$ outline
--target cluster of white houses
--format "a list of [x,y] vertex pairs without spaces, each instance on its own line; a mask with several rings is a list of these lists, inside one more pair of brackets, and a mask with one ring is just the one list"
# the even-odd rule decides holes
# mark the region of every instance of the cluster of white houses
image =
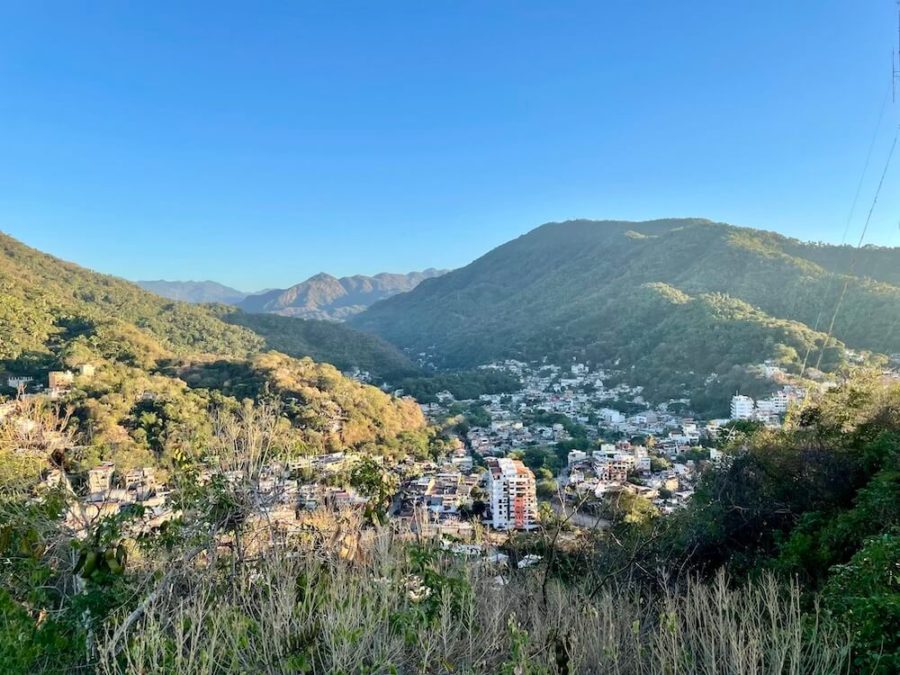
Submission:
[[789,385],[785,385],[782,389],[765,398],[757,400],[745,395],[737,394],[732,397],[730,408],[730,416],[732,420],[750,420],[759,421],[772,426],[778,426],[791,405],[802,398],[803,392],[800,388]]
[[[570,426],[562,423],[562,417],[583,428],[589,442],[593,444],[611,436],[627,437],[652,435],[658,443],[676,451],[698,444],[702,433],[715,438],[719,426],[728,420],[712,420],[701,426],[691,415],[677,412],[684,409],[688,402],[683,399],[651,407],[642,397],[642,387],[623,384],[607,385],[610,374],[601,369],[592,370],[584,363],[574,363],[567,369],[547,364],[528,364],[513,359],[483,367],[510,373],[520,379],[523,388],[515,393],[485,395],[467,403],[479,405],[491,420],[482,426],[474,425],[466,432],[466,441],[471,450],[479,454],[502,456],[519,449],[535,445],[548,445],[571,440]],[[442,420],[456,402],[450,392],[440,392],[436,403],[422,405],[426,415],[436,420]],[[615,409],[616,404],[626,408],[630,412]]]

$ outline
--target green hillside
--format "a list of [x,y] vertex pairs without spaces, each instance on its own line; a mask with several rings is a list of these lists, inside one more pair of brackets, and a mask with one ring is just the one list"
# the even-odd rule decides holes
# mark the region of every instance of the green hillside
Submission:
[[48,371],[92,364],[97,372],[79,376],[59,405],[70,410],[80,441],[90,446],[84,460],[113,459],[125,465],[154,462],[170,447],[201,452],[211,426],[210,410],[219,407],[235,408],[243,397],[258,400],[277,394],[290,403],[288,414],[294,426],[294,446],[311,452],[365,444],[395,451],[401,434],[425,434],[424,419],[414,402],[397,400],[377,390],[344,377],[336,368],[296,356],[334,362],[340,368],[358,367],[380,373],[387,369],[404,375],[415,371],[402,355],[380,340],[342,326],[274,317],[249,318],[222,305],[192,305],[169,301],[119,279],[101,275],[41,253],[0,234],[0,373],[34,376],[36,382],[46,383]]
[[424,283],[409,293],[378,303],[350,323],[410,350],[433,352],[436,362],[445,367],[468,367],[501,357],[530,359],[583,357],[596,363],[634,365],[634,380],[668,393],[683,384],[692,390],[705,375],[772,358],[797,369],[809,349],[813,365],[818,362],[831,314],[845,282],[849,283],[842,311],[836,319],[832,348],[822,357],[822,368],[834,369],[843,362],[846,347],[883,353],[900,352],[900,287],[891,285],[891,261],[900,270],[900,249],[865,251],[878,258],[878,279],[843,275],[840,270],[851,261],[845,248],[806,245],[775,234],[696,219],[675,219],[639,223],[583,220],[547,224],[494,250],[465,267]]
[[326,361],[343,370],[359,369],[370,373],[376,378],[394,380],[419,373],[418,369],[396,348],[377,336],[352,329],[341,323],[330,321],[295,318],[272,314],[251,314],[229,308],[218,307],[220,316],[227,323],[248,328],[265,340],[266,348],[294,356],[307,356],[316,361]]

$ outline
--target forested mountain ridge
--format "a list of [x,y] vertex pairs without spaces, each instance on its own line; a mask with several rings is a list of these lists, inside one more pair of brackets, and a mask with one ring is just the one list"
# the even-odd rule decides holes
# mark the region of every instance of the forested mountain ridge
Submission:
[[[0,370],[11,375],[26,375],[46,384],[48,372],[91,364],[96,374],[77,377],[70,391],[58,402],[72,411],[83,441],[91,447],[92,457],[114,458],[119,464],[150,463],[170,444],[183,439],[199,451],[210,430],[212,407],[237,407],[240,399],[279,396],[294,402],[289,418],[296,424],[296,444],[312,451],[339,448],[350,442],[392,446],[401,433],[425,433],[424,419],[414,402],[402,401],[342,376],[335,367],[268,351],[277,348],[299,357],[313,355],[345,367],[380,368],[382,353],[389,367],[407,373],[415,370],[404,357],[378,339],[339,325],[316,326],[298,319],[285,319],[278,327],[246,319],[235,309],[220,305],[194,305],[166,300],[123,280],[99,274],[49,256],[0,233]],[[327,350],[332,342],[342,351],[332,354]]]
[[287,289],[277,289],[246,297],[239,305],[244,311],[258,313],[272,313],[295,317],[330,320],[344,320],[362,311],[375,302],[414,289],[421,281],[442,275],[446,271],[430,268],[423,271],[404,274],[381,273],[373,276],[356,275],[338,278],[323,272]]
[[[822,367],[836,368],[846,356],[843,346],[882,353],[900,352],[900,287],[891,284],[900,268],[900,249],[864,249],[855,275],[845,275],[854,253],[852,249],[806,244],[772,233],[698,219],[673,219],[642,222],[580,220],[547,224],[497,248],[472,263],[401,295],[381,302],[351,320],[352,325],[378,334],[404,349],[432,352],[436,363],[446,367],[467,367],[498,358],[551,359],[586,358],[597,363],[634,365],[634,378],[643,384],[658,386],[661,373],[666,383],[694,385],[709,373],[723,373],[734,367],[773,358],[796,368],[809,351],[811,364],[815,364],[824,345],[828,324],[845,282],[848,288],[834,327],[835,340],[822,359]],[[870,272],[877,278],[861,277],[859,270]]]
[[219,303],[236,305],[249,294],[214,281],[178,281],[156,280],[143,280],[134,282],[140,287],[163,297],[184,302],[195,303]]

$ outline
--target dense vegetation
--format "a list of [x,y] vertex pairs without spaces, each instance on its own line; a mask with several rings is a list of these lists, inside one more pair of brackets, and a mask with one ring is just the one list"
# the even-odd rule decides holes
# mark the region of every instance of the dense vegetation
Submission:
[[376,338],[336,325],[274,317],[248,317],[224,306],[192,305],[168,301],[122,280],[98,274],[52,258],[0,234],[0,371],[33,377],[46,384],[48,370],[94,365],[95,373],[77,377],[72,388],[58,404],[69,413],[69,426],[85,448],[77,461],[84,465],[112,459],[122,466],[164,463],[168,451],[200,451],[211,433],[211,409],[236,409],[243,398],[282,397],[289,400],[296,449],[305,453],[359,446],[394,453],[405,434],[425,436],[425,422],[415,403],[396,399],[343,377],[335,368],[269,351],[277,348],[293,356],[335,361],[340,367],[406,374],[417,372],[402,355]]
[[[633,370],[636,383],[651,386],[660,399],[686,391],[693,396],[711,398],[704,378],[772,358],[796,370],[804,361],[830,371],[840,367],[847,355],[844,346],[886,354],[900,352],[900,288],[891,269],[900,269],[900,249],[882,249],[863,253],[874,258],[871,272],[859,261],[853,270],[845,249],[801,244],[778,235],[699,220],[666,220],[641,223],[578,221],[545,225],[488,253],[471,264],[404,294],[376,304],[351,322],[415,352],[429,351],[440,366],[467,367],[503,357],[564,360],[575,355],[605,365],[620,363]],[[846,282],[846,293],[834,325],[835,340],[825,347],[828,324]]]
[[[610,521],[610,529],[573,534],[566,519],[544,509],[539,532],[510,536],[502,545],[510,567],[459,558],[425,539],[399,536],[381,524],[396,486],[399,458],[436,456],[444,446],[413,403],[347,379],[334,367],[264,349],[268,339],[290,340],[287,323],[276,317],[268,328],[245,324],[234,310],[169,303],[126,283],[70,266],[4,239],[0,260],[0,356],[6,369],[43,376],[49,367],[95,364],[59,402],[40,397],[21,400],[0,422],[0,672],[249,672],[754,673],[895,673],[900,668],[900,386],[875,374],[850,381],[794,409],[782,430],[741,425],[719,464],[707,464],[689,506],[664,518],[651,502],[626,492],[593,505]],[[804,349],[821,350],[820,334],[720,292],[689,292],[671,282],[635,285],[617,326],[565,324],[575,334],[595,331],[595,340],[581,348],[595,360],[629,359],[647,369],[657,363],[686,377],[707,368],[722,372],[721,381],[741,377],[741,364],[767,353],[790,367]],[[294,456],[353,447],[368,456],[349,479],[369,501],[362,513],[289,515],[277,523],[259,495],[267,465]],[[165,524],[138,505],[108,517],[94,517],[82,505],[84,468],[108,458],[123,467],[153,464],[165,473],[174,510]],[[475,371],[409,385],[456,390],[460,397],[488,388],[504,391],[517,385],[495,371]],[[526,448],[521,457],[538,471],[542,492],[549,495],[568,446]],[[50,469],[65,469],[73,478],[73,492],[40,483]],[[458,424],[484,421],[479,405],[457,405]],[[822,355],[827,368],[841,368],[845,354],[839,346]],[[573,447],[588,447],[585,430],[569,423]],[[618,330],[631,332],[630,341],[610,350],[607,343]],[[614,302],[592,298],[612,324]],[[531,552],[543,556],[535,567],[515,564]],[[554,345],[554,336],[534,334],[532,345]],[[549,413],[535,421],[563,422]],[[707,460],[700,452],[683,459]]]
[[885,385],[873,377],[850,382],[798,410],[783,430],[759,430],[730,447],[727,460],[706,473],[687,510],[667,518],[650,518],[624,525],[617,533],[621,547],[598,547],[599,565],[625,568],[651,586],[685,570],[708,577],[724,569],[738,579],[756,578],[766,570],[800,581],[808,593],[807,602],[817,597],[830,616],[847,624],[856,645],[855,665],[862,672],[894,673],[900,668],[900,581],[895,573],[900,563],[900,385]]
[[416,371],[409,361],[393,348],[378,339],[336,324],[245,315],[225,306],[193,305],[169,301],[120,279],[90,272],[29,248],[0,233],[0,328],[3,338],[0,344],[0,359],[11,367],[33,360],[41,367],[54,361],[75,340],[118,360],[142,361],[143,356],[155,357],[201,353],[240,358],[263,350],[275,350],[299,357],[306,356],[347,369],[358,368],[380,375],[408,375]]
[[479,369],[463,371],[435,373],[405,378],[395,382],[405,395],[411,396],[421,403],[430,403],[437,400],[437,394],[447,390],[457,401],[475,399],[482,395],[490,395],[511,393],[521,389],[521,381],[509,373],[492,369]]
[[375,379],[395,382],[402,378],[419,375],[419,371],[410,360],[394,347],[376,336],[351,329],[345,325],[331,321],[325,321],[287,317],[273,314],[250,314],[238,311],[222,310],[221,315],[226,322],[248,328],[264,339],[266,348],[299,357],[308,357],[314,360],[328,362],[345,371],[356,369],[367,372]]

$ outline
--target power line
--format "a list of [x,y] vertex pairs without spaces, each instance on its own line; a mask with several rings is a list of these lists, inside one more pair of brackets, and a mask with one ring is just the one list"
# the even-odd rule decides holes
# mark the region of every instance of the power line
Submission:
[[[875,129],[869,145],[862,171],[858,182],[845,225],[840,244],[842,247],[846,242],[850,228],[858,203],[881,128],[887,107],[889,92],[885,92]],[[814,332],[818,332],[825,310],[824,305],[828,300],[837,277],[837,272],[832,272],[823,298],[823,305],[818,313],[813,330]],[[801,379],[807,368],[809,358],[814,344],[809,344],[805,354],[800,374]]]
[[870,207],[853,257],[840,295],[831,319],[827,336],[817,360],[816,369],[820,367],[822,359],[833,334],[834,325],[847,291],[853,272],[875,208],[895,151],[900,133],[900,124],[897,124],[893,139],[872,203]]

